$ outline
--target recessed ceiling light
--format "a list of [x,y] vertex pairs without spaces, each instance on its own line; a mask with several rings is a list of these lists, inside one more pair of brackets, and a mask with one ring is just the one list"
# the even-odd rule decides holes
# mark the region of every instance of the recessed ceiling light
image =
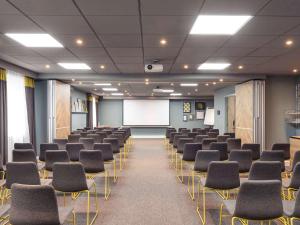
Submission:
[[175,91],[171,89],[162,89],[162,92],[165,93],[173,93]]
[[213,82],[213,85],[216,85],[216,82]]
[[169,84],[172,86],[174,86],[174,83]]
[[209,84],[207,83],[204,85],[209,86]]
[[57,64],[66,69],[73,70],[91,70],[91,69],[87,64],[83,63],[59,63]]
[[295,68],[294,70],[293,68],[293,73],[297,73],[298,71],[299,70]]
[[154,93],[151,93],[151,96],[154,96]]
[[118,83],[118,86],[121,86],[121,83]]
[[223,82],[223,79],[221,78],[218,80],[221,82]]
[[117,96],[123,96],[125,94],[121,93],[113,93],[110,95]]
[[71,79],[72,81],[73,82],[77,80],[73,79],[75,78]]
[[102,69],[105,69],[105,65],[100,65],[101,70]]
[[239,31],[252,17],[253,16],[247,15],[234,16],[218,15],[199,15],[196,20],[190,32],[190,34],[212,35],[233,35]]
[[181,93],[171,93],[170,96],[181,96],[183,94]]
[[286,40],[285,44],[287,45],[285,46],[289,46],[293,45],[293,40],[289,39],[287,40]]
[[167,44],[167,40],[165,39],[161,39],[160,42],[161,45],[166,45]]
[[97,89],[94,89],[94,91],[97,91]]
[[146,85],[149,85],[149,82],[145,82]]
[[181,83],[180,86],[190,87],[194,87],[199,85],[196,83]]
[[83,83],[80,81],[77,83],[80,85]]
[[239,65],[238,68],[240,70],[242,70],[244,68],[243,65]]
[[198,89],[195,89],[195,92],[198,92]]
[[184,66],[184,69],[188,69],[189,67],[186,63]]
[[46,67],[44,68],[49,69],[50,67],[50,65],[48,64],[44,66]]
[[205,63],[201,64],[198,68],[198,70],[223,70],[230,66],[232,64],[228,63]]
[[149,82],[149,79],[147,78],[146,77],[145,82]]
[[10,33],[6,33],[5,35],[18,42],[23,45],[27,47],[56,47],[61,48],[64,46],[60,43],[50,35],[48,34],[34,34]]
[[111,86],[111,83],[96,83],[93,85],[100,86]]
[[81,39],[76,39],[76,44],[78,45],[82,45],[83,44],[83,40]]
[[188,95],[192,94],[190,93],[189,91]]
[[127,93],[127,90],[124,90],[125,93]]
[[118,89],[116,88],[102,88],[103,91],[118,91]]

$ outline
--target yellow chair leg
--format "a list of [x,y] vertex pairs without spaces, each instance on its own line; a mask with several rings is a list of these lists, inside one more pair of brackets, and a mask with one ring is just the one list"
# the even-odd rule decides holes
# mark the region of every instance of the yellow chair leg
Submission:
[[[188,176],[188,192],[192,200],[196,199],[195,198],[195,172],[193,171],[191,171],[191,175]],[[192,193],[191,190],[190,179],[192,179]]]
[[205,187],[203,187],[202,194],[202,213],[201,215],[200,202],[200,181],[198,184],[198,191],[197,208],[197,212],[203,225],[207,224],[206,223],[206,200]]

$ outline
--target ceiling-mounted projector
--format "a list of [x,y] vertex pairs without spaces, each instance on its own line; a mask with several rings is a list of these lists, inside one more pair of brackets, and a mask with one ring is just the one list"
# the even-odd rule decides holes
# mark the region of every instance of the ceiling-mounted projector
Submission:
[[161,64],[146,64],[145,67],[145,72],[150,72],[148,73],[155,72],[153,73],[158,72],[163,72],[163,65]]

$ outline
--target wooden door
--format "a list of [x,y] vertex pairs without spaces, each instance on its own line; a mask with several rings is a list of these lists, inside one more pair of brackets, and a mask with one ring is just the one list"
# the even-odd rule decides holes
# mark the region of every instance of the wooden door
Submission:
[[227,97],[226,98],[227,105],[226,112],[227,110],[226,122],[227,126],[226,127],[227,132],[235,132],[235,112],[236,110],[235,105],[236,103],[235,96],[229,96]]

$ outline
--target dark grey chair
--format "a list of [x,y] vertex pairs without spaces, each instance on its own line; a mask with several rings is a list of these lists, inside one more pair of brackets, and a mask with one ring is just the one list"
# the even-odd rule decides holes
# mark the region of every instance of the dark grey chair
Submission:
[[44,144],[40,144],[40,149],[39,160],[41,161],[45,161],[45,152],[48,150],[59,150],[59,148],[58,144],[54,143],[42,143]]
[[71,212],[73,215],[73,224],[75,224],[75,216],[72,207],[58,208],[57,200],[54,189],[50,186],[46,185],[31,185],[14,184],[12,187],[12,198],[11,203],[9,220],[10,224],[19,225],[58,225],[62,225],[67,220],[68,216]]
[[[224,202],[227,209],[232,217],[232,225],[234,225],[236,220],[242,219],[248,224],[248,220],[261,221],[268,221],[278,219],[283,216],[283,206],[281,198],[281,185],[280,181],[274,180],[268,181],[248,181],[242,184],[239,191],[235,204],[231,201],[232,202],[226,201]],[[220,213],[220,222],[222,218],[222,210]]]
[[107,135],[107,136],[111,134],[112,134],[112,130],[110,129],[105,129],[101,131],[105,132]]
[[197,173],[205,173],[208,171],[208,167],[211,162],[214,161],[220,161],[220,152],[216,150],[200,150],[202,151],[198,151],[195,158],[195,162],[193,170]]
[[290,144],[288,143],[275,143],[274,145],[273,143],[272,150],[275,151],[283,151],[284,153],[284,158],[285,160],[289,160],[290,158]]
[[66,151],[67,151],[71,161],[78,161],[79,159],[79,155],[80,151],[84,149],[84,145],[81,143],[67,143],[66,147]]
[[234,149],[235,150],[240,150],[241,148],[241,139],[237,138],[228,138],[227,141],[228,148],[228,152],[229,152]]
[[208,132],[207,134],[209,138],[217,138],[218,137],[218,133],[216,132]]
[[285,170],[284,153],[284,152],[279,150],[273,151],[274,150],[270,151],[264,150],[261,154],[260,160],[263,161],[277,161],[281,162],[282,166],[282,172],[286,171]]
[[250,180],[277,180],[281,181],[282,180],[281,175],[281,162],[271,161],[254,161],[251,166],[248,178]]
[[231,132],[225,132],[224,135],[229,135],[231,139],[232,138],[235,138],[235,133]]
[[14,149],[12,152],[12,161],[15,162],[35,162],[33,163],[37,164],[37,160],[36,155],[34,151],[30,149],[29,150],[23,149]]
[[34,149],[32,144],[30,143],[14,143],[14,149]]
[[199,134],[196,132],[191,132],[187,134],[189,138],[191,138],[195,139],[195,137]]
[[175,134],[176,135],[180,135],[180,133],[178,132],[172,132],[170,133],[169,144],[172,145],[173,143]]
[[105,132],[99,131],[101,132],[96,132],[96,134],[98,134],[101,142],[99,143],[103,143],[103,139],[106,138],[107,138],[107,134]]
[[209,130],[203,129],[198,129],[199,136],[200,135],[207,135],[208,131]]
[[234,161],[238,162],[239,166],[239,172],[241,173],[245,173],[249,172],[250,169],[252,164],[252,151],[250,150],[231,150],[229,156],[229,161]]
[[210,129],[209,132],[213,132],[218,134],[219,136],[219,129]]
[[[65,150],[47,150],[45,154],[45,169],[48,171],[52,171],[54,163],[59,162],[70,162],[70,159],[67,151]],[[47,177],[46,175],[45,177]]]
[[65,150],[66,148],[66,144],[68,143],[68,139],[57,139],[57,138],[53,140],[53,144],[54,143],[58,144],[59,148],[59,150]]
[[194,162],[196,157],[197,152],[200,150],[202,150],[202,144],[196,143],[186,143],[184,146],[182,158],[183,161],[187,161],[190,162],[188,161]]
[[298,162],[294,167],[292,174],[290,179],[287,179],[287,178],[283,180],[283,186],[287,191],[287,199],[289,200],[294,198],[294,193],[299,190],[300,186],[300,162]]
[[182,132],[181,133],[186,135],[192,131],[189,129],[184,129],[180,131]]
[[85,150],[92,150],[94,145],[94,139],[92,138],[80,138],[79,141],[80,144],[81,142],[84,146]]
[[187,138],[188,136],[187,135],[179,134],[180,135],[175,135],[174,137],[173,144],[173,148],[177,148],[178,146],[178,140],[182,138]]
[[101,139],[100,135],[99,135],[95,133],[90,133],[92,134],[88,134],[87,137],[87,138],[91,138],[94,139],[94,143],[102,143],[103,139]]
[[226,142],[229,137],[230,139],[230,136],[228,135],[218,135],[217,138],[217,142]]
[[179,138],[177,142],[177,153],[183,154],[181,153],[183,153],[184,145],[188,143],[193,143],[193,138],[189,138],[185,137],[186,138]]
[[220,159],[221,161],[229,159],[228,158],[227,143],[225,142],[212,142],[211,144],[210,142],[209,150],[218,150],[220,153]]
[[201,143],[201,145],[204,138],[208,138],[208,135],[197,135],[194,140],[195,143]]
[[260,157],[261,152],[260,151],[260,144],[246,143],[244,144],[243,144],[241,149],[247,150],[251,150],[252,152],[252,159],[254,160],[258,160]]
[[176,132],[176,129],[174,128],[167,128],[166,131],[166,138],[170,138],[170,133],[175,132]]
[[124,138],[123,134],[114,133],[112,134],[111,134],[107,137],[110,138],[117,138],[118,139],[120,148],[123,148],[124,146]]
[[81,138],[84,137],[82,138],[87,137],[88,132],[84,131],[80,133]]
[[297,163],[300,162],[300,151],[296,151],[294,155],[291,167],[289,170],[289,172],[293,171]]
[[205,150],[209,150],[210,148],[210,144],[214,142],[217,142],[217,139],[215,138],[204,138],[202,141],[202,149]]
[[68,143],[79,143],[79,138],[80,140],[81,136],[80,134],[72,134],[68,135]]
[[111,144],[112,148],[114,154],[120,153],[120,149],[119,142],[117,138],[104,138],[103,141],[103,143],[107,143]]
[[284,201],[283,204],[284,208],[284,212],[285,218],[286,216],[288,220],[288,224],[293,225],[295,224],[295,221],[299,221],[300,219],[300,193],[298,190],[296,197],[295,196],[295,201]]

